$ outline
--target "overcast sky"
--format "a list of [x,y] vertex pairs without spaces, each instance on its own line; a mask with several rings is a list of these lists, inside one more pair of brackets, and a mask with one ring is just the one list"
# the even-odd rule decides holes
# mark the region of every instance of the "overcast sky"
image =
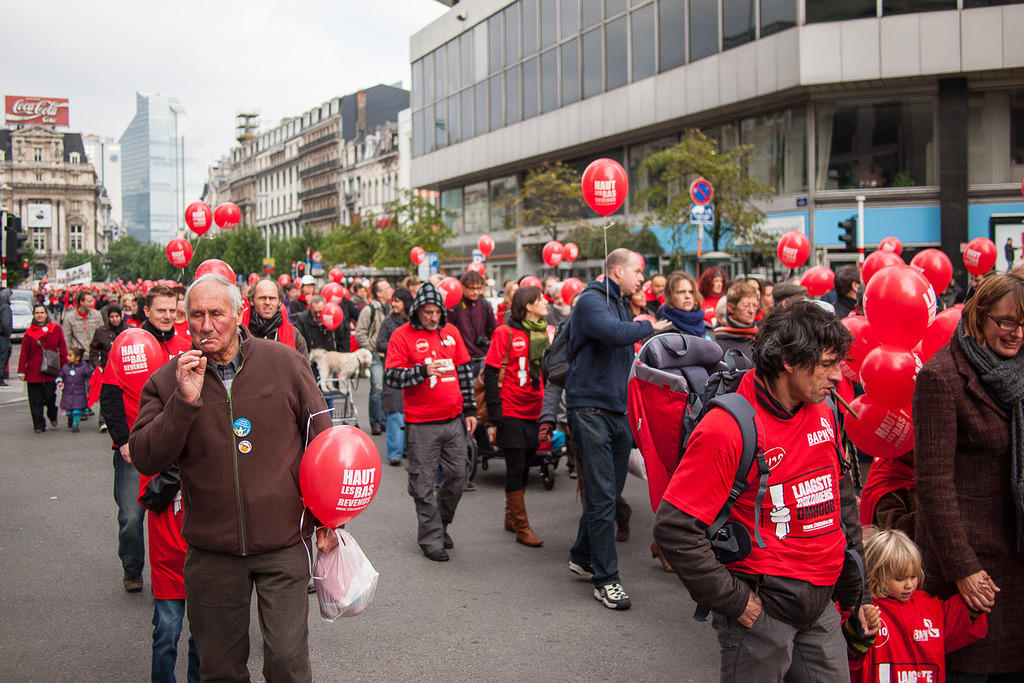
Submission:
[[259,111],[263,127],[283,117],[297,115],[328,99],[380,83],[409,85],[409,37],[448,9],[434,0],[281,0],[179,0],[169,3],[110,0],[96,2],[32,0],[5,4],[3,58],[0,62],[0,94],[70,98],[70,131],[120,138],[134,114],[136,90],[177,96],[188,113],[190,130],[203,138],[205,161],[210,162],[225,154],[235,142],[235,113],[245,110]]

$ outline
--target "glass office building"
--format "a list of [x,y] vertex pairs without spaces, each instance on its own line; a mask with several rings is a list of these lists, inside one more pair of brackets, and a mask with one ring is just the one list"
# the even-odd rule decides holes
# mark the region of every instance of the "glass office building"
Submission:
[[[499,210],[530,168],[552,159],[581,169],[598,156],[614,157],[627,168],[633,190],[643,182],[636,169],[649,154],[675,144],[688,128],[700,128],[726,150],[738,144],[753,145],[747,171],[777,193],[765,206],[768,230],[802,229],[825,251],[839,250],[837,222],[851,215],[858,195],[866,196],[865,237],[869,246],[890,233],[917,247],[940,246],[953,254],[962,242],[980,235],[1006,240],[1001,231],[1024,232],[1020,182],[1024,174],[1024,22],[1024,3],[999,0],[516,0],[465,0],[411,38],[412,184],[441,191],[443,205],[456,211],[457,247],[468,249],[484,231],[522,246],[521,234],[508,231],[510,219]],[[633,191],[622,213],[640,221]]]
[[120,139],[121,155],[123,229],[127,234],[145,242],[165,243],[185,230],[184,211],[188,204],[199,199],[205,176],[201,158],[201,144],[187,133],[187,114],[177,98],[156,94],[137,93],[137,112]]

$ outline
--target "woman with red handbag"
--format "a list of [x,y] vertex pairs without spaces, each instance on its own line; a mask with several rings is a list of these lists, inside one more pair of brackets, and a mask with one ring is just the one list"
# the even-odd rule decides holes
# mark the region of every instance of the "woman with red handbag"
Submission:
[[50,320],[46,307],[37,303],[33,308],[33,321],[25,332],[22,342],[18,368],[19,377],[26,382],[29,406],[35,433],[41,433],[45,431],[44,409],[52,426],[56,426],[57,413],[55,380],[61,368],[67,361],[67,349],[62,329],[60,325]]

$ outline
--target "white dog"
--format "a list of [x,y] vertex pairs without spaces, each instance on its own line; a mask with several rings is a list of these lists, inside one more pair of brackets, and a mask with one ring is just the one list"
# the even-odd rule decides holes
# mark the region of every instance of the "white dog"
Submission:
[[[313,349],[309,354],[310,361],[316,363],[320,372],[319,386],[325,394],[340,389],[345,381],[349,380],[362,371],[368,369],[372,362],[372,355],[369,350],[361,348],[351,353],[329,351],[322,349]],[[331,381],[337,376],[337,382]]]

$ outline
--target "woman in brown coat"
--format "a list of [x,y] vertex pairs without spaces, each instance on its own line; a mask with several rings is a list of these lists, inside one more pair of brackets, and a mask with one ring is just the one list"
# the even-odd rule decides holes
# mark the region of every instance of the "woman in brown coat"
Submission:
[[1024,680],[1024,650],[1019,641],[1024,632],[1024,445],[1024,354],[1019,353],[1024,337],[1024,277],[1012,273],[988,277],[964,308],[963,319],[948,345],[936,353],[919,374],[913,401],[918,508],[916,534],[925,558],[926,590],[944,599],[958,592],[972,610],[988,612],[988,637],[946,656],[950,680]]

